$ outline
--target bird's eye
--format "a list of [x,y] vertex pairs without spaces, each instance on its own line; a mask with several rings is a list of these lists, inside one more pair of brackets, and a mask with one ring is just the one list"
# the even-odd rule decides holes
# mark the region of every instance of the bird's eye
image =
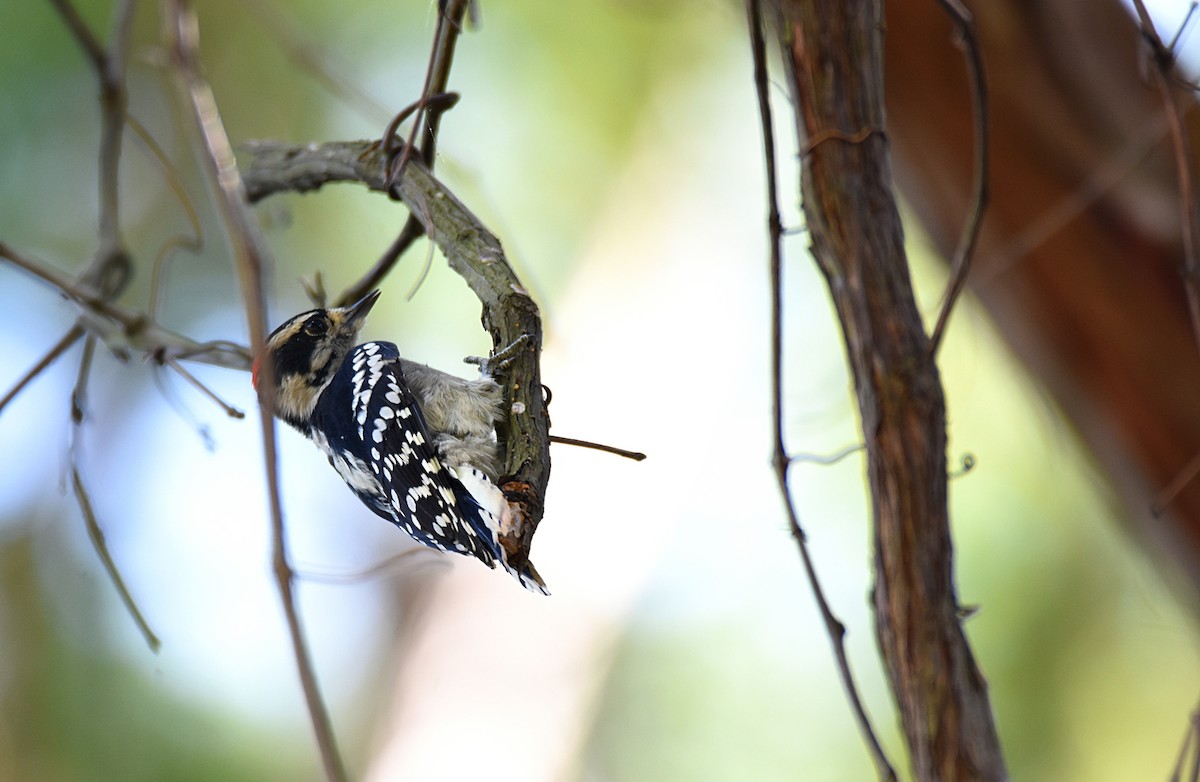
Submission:
[[311,319],[305,324],[304,329],[305,333],[313,337],[322,337],[327,331],[328,325],[325,317],[317,317]]

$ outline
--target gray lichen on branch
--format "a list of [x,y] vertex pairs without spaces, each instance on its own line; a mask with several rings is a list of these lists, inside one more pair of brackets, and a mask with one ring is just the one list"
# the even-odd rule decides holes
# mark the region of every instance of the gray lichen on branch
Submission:
[[[491,336],[496,352],[524,339],[523,347],[496,377],[506,391],[506,417],[497,428],[504,459],[501,485],[510,502],[520,512],[521,522],[501,541],[518,567],[528,555],[529,545],[541,515],[550,472],[549,421],[544,401],[539,362],[543,333],[539,311],[509,263],[499,240],[418,159],[410,159],[392,190],[424,226],[426,233],[444,254],[450,267],[463,277],[482,304],[482,324]],[[260,140],[245,145],[244,183],[249,201],[256,202],[279,192],[311,192],[333,182],[357,182],[375,191],[387,192],[386,155],[378,141],[329,142],[317,144],[294,144]]]

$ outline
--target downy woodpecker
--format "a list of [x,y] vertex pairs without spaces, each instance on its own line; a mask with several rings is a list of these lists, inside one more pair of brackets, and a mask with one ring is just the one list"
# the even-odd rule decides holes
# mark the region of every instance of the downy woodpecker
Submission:
[[503,401],[500,386],[487,375],[471,382],[402,358],[391,342],[367,342],[356,346],[357,336],[380,292],[375,290],[350,307],[311,310],[288,319],[269,336],[265,349],[254,362],[253,383],[258,389],[262,359],[272,361],[275,415],[313,441],[327,456],[331,465],[366,506],[430,548],[473,556],[493,568],[499,563],[532,592],[549,593],[531,563],[521,570],[510,565],[498,537],[501,520],[511,511],[497,484],[498,452],[494,428]]

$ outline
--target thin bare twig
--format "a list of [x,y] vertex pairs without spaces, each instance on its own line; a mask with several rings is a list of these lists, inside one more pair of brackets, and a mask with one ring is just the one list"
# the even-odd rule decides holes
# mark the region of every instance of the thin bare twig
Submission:
[[[100,227],[101,251],[89,272],[94,280],[112,273],[105,266],[129,262],[124,253],[119,220],[119,169],[128,98],[125,81],[126,66],[128,58],[136,0],[121,0],[117,8],[112,38],[103,68],[98,74],[100,81],[100,102],[102,118],[100,145]],[[128,277],[127,268],[123,276]]]
[[[429,95],[424,94],[416,101],[407,105],[392,117],[385,129],[380,141],[386,158],[382,177],[397,180],[403,175],[402,169],[390,170],[394,167],[386,159],[393,159],[397,152],[396,144],[399,140],[397,135],[400,127],[407,119],[415,114],[419,116],[421,111],[432,108],[442,112],[455,106],[461,97],[455,92],[440,92]],[[404,142],[404,146],[412,147],[412,142]]]
[[[78,322],[56,348],[64,349],[85,333],[82,324],[88,324],[77,382],[70,401],[73,426],[77,430],[84,418],[85,394],[101,323],[91,313],[99,313],[122,322],[126,335],[137,330],[144,318],[137,316],[126,318],[120,309],[106,306],[126,287],[131,275],[131,264],[121,236],[119,189],[120,158],[127,103],[125,78],[136,0],[120,0],[116,6],[113,32],[107,49],[93,34],[68,0],[51,0],[91,63],[98,81],[101,122],[99,150],[99,249],[80,277],[78,286],[68,279],[54,282],[63,292],[86,291],[86,296],[75,296],[76,300],[92,312],[85,311]],[[108,550],[78,469],[73,445],[70,457],[73,488],[96,552],[123,602],[152,650],[157,652],[161,642],[151,630],[129,592]],[[0,243],[0,254],[30,271],[40,273],[4,246]],[[119,355],[123,352],[110,338],[105,342]],[[42,269],[42,278],[51,281]]]
[[1191,22],[1200,4],[1197,0],[1193,0],[1190,4],[1183,21],[1180,24],[1171,41],[1167,46],[1168,50],[1172,52],[1177,52],[1179,44],[1184,34]]
[[130,277],[130,265],[121,236],[119,216],[119,167],[127,100],[125,78],[136,0],[121,0],[117,6],[111,43],[107,49],[96,38],[68,0],[52,0],[67,26],[89,58],[98,78],[101,121],[99,156],[99,227],[100,249],[80,277],[107,298],[114,298],[124,287]]
[[855,453],[865,450],[865,443],[854,443],[830,454],[802,453],[793,454],[790,458],[791,463],[813,463],[827,466],[835,464]]
[[86,55],[91,61],[93,67],[98,73],[102,73],[105,68],[107,54],[103,46],[95,36],[71,3],[67,0],[51,0],[52,4],[63,18],[64,22]]
[[948,480],[954,480],[965,476],[974,470],[977,464],[976,457],[971,453],[965,453],[960,460],[960,466],[958,470],[948,473]]
[[[1180,209],[1181,231],[1184,259],[1183,282],[1194,338],[1200,350],[1200,259],[1197,255],[1196,213],[1190,144],[1185,135],[1183,118],[1175,99],[1172,83],[1175,60],[1175,51],[1163,43],[1142,0],[1132,0],[1140,23],[1142,34],[1150,49],[1150,59],[1156,85],[1160,93],[1171,138],[1180,193]],[[1156,515],[1160,514],[1183,488],[1196,476],[1200,463],[1198,454],[1155,498],[1151,511]],[[1194,8],[1189,11],[1179,32],[1190,20]]]
[[412,301],[432,270],[435,252],[435,246],[430,242],[420,273],[412,285],[405,297],[405,301]]
[[420,146],[423,160],[428,168],[433,168],[437,133],[442,113],[454,104],[443,106],[430,104],[430,99],[435,95],[446,91],[456,43],[463,28],[462,23],[468,4],[468,0],[451,0],[439,5],[440,9],[420,99],[417,103],[417,113],[407,141],[400,153],[399,161],[392,166],[395,140],[390,132],[382,139],[388,162],[387,178],[399,180],[415,146],[418,133],[423,137]]
[[1143,36],[1149,45],[1155,81],[1163,102],[1173,147],[1180,194],[1180,213],[1184,262],[1184,286],[1195,339],[1200,350],[1200,260],[1197,255],[1196,218],[1190,147],[1184,131],[1183,121],[1170,83],[1175,61],[1174,52],[1164,45],[1142,0],[1132,0],[1140,23]]
[[[465,0],[452,0],[440,11],[421,96],[417,103],[419,110],[408,140],[402,151],[398,164],[393,166],[394,156],[394,128],[390,125],[381,142],[384,146],[386,170],[383,177],[390,182],[401,180],[419,130],[424,129],[420,146],[421,158],[427,168],[432,170],[436,157],[437,134],[441,117],[453,104],[435,102],[436,96],[446,93],[457,40],[463,29],[462,22],[469,3]],[[346,306],[377,287],[407,249],[426,232],[424,224],[418,215],[410,213],[397,237],[367,273],[338,297],[336,306]]]
[[969,10],[958,0],[938,0],[957,27],[967,63],[972,96],[975,140],[974,181],[972,202],[952,264],[950,280],[938,318],[929,340],[929,353],[934,356],[939,349],[949,317],[969,275],[972,257],[979,233],[988,198],[989,173],[988,168],[988,105],[986,81],[973,18]]
[[79,281],[56,269],[33,259],[0,241],[0,256],[6,259],[19,268],[48,283],[73,300],[86,312],[92,315],[114,320],[131,332],[141,329],[146,320],[144,316],[131,309],[112,304],[87,283]]
[[136,137],[149,153],[158,166],[168,187],[175,196],[186,216],[192,232],[191,236],[179,234],[168,239],[157,253],[153,267],[147,311],[151,318],[157,318],[165,284],[165,270],[168,262],[177,249],[188,249],[198,253],[203,249],[203,235],[198,211],[188,194],[176,168],[162,148],[145,127],[132,116],[127,115],[126,120]]
[[87,406],[87,390],[95,354],[96,341],[95,337],[89,335],[85,338],[78,369],[76,382],[71,395],[71,416],[73,425],[78,426],[85,420]]
[[[241,283],[252,345],[261,347],[267,335],[265,295],[262,274],[267,251],[249,207],[238,167],[211,89],[199,72],[198,22],[189,0],[170,0],[167,4],[169,50],[173,55],[180,87],[192,111],[204,151],[202,164],[216,187],[218,205],[224,221]],[[293,574],[288,557],[279,489],[273,409],[271,367],[268,361],[263,368],[267,375],[260,388],[266,390],[260,397],[260,420],[273,542],[273,568],[293,647],[293,653],[326,777],[331,782],[344,782],[348,779],[336,742],[335,735],[319,687],[295,599]]]
[[772,308],[771,343],[772,362],[773,464],[778,487],[783,499],[791,530],[798,546],[808,582],[819,610],[834,653],[837,669],[860,731],[881,780],[896,780],[895,772],[872,726],[854,679],[845,648],[846,627],[833,612],[824,593],[808,546],[807,537],[800,523],[788,481],[788,469],[791,462],[787,455],[783,433],[782,354],[782,226],[778,203],[775,143],[770,106],[765,45],[759,0],[747,0],[747,13],[754,67],[754,75],[763,139],[766,172]]
[[[98,80],[101,117],[101,135],[99,149],[99,222],[100,248],[78,281],[36,262],[0,243],[0,254],[18,266],[48,282],[76,301],[82,311],[79,321],[60,347],[74,341],[87,330],[81,373],[72,402],[72,417],[78,425],[82,418],[82,393],[98,337],[118,356],[124,356],[132,347],[161,362],[186,357],[203,360],[208,348],[162,329],[141,313],[111,303],[131,277],[131,264],[120,234],[119,177],[123,130],[127,122],[163,167],[170,185],[182,201],[199,243],[199,220],[159,147],[141,125],[127,115],[126,67],[129,55],[136,0],[121,0],[116,7],[111,44],[105,49],[68,0],[52,0],[62,18],[91,62]],[[223,354],[226,349],[216,349],[208,358],[221,358],[216,363],[235,366],[247,363],[234,347],[232,357]],[[170,243],[159,257],[170,251]],[[151,312],[156,308],[152,297]],[[21,383],[11,394],[19,392]]]
[[152,652],[157,653],[161,647],[161,641],[153,631],[131,595],[108,549],[104,534],[98,523],[89,495],[83,483],[75,460],[72,457],[70,466],[73,491],[85,521],[90,540],[109,578],[125,606]]
[[160,363],[171,357],[235,369],[249,370],[250,358],[247,348],[225,341],[200,343],[163,327],[139,311],[105,300],[89,287],[57,269],[35,260],[0,241],[0,257],[55,288],[79,306],[80,317],[78,324],[105,343],[110,350],[119,355],[135,350]]
[[24,375],[13,386],[0,400],[0,413],[31,382],[54,362],[83,336],[86,331],[76,324]]
[[1156,496],[1151,505],[1151,511],[1153,515],[1160,516],[1178,495],[1200,472],[1200,452],[1192,457],[1189,461],[1176,475]]
[[71,395],[72,438],[68,456],[74,493],[95,551],[121,600],[152,652],[157,653],[161,645],[159,638],[152,630],[128,588],[109,550],[78,468],[78,445],[80,437],[80,427],[85,419],[87,403],[87,387],[90,379],[96,341],[94,336],[88,335],[85,339],[78,369],[76,382]]
[[1003,245],[984,256],[974,276],[974,285],[978,290],[991,285],[1030,253],[1054,236],[1065,226],[1106,195],[1131,174],[1168,134],[1166,119],[1160,116],[1146,124],[1124,145],[1106,158],[1101,165],[1092,168],[1080,183],[1019,230]]
[[361,582],[387,571],[399,564],[415,557],[420,558],[427,554],[429,563],[449,566],[444,558],[436,556],[432,550],[423,546],[417,546],[400,552],[362,570],[345,573],[321,572],[311,567],[298,563],[295,572],[298,579],[311,582],[331,584],[345,584]]
[[636,461],[642,461],[647,458],[645,453],[623,449],[613,446],[572,438],[554,435],[550,435],[550,442],[596,450],[616,455]]
[[[1186,779],[1190,782],[1196,782],[1200,777],[1200,708],[1196,708],[1189,716],[1187,728],[1174,766],[1168,782],[1181,782]],[[1189,762],[1191,767],[1190,773],[1186,772]]]
[[223,409],[227,416],[240,420],[245,418],[244,412],[228,404],[187,370],[175,359],[169,359],[165,364],[176,372],[201,393]]

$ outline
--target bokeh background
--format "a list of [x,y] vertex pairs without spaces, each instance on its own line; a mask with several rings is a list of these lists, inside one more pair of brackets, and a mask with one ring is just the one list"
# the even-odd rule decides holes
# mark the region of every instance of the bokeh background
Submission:
[[[767,287],[761,154],[742,7],[734,2],[661,0],[492,1],[460,43],[451,85],[464,96],[443,123],[437,172],[500,238],[546,318],[543,377],[552,390],[554,431],[648,452],[643,464],[555,445],[553,477],[532,556],[555,595],[542,601],[474,563],[418,552],[364,574],[412,546],[358,503],[313,447],[290,431],[280,433],[283,499],[306,627],[343,750],[355,778],[549,780],[849,780],[871,778],[770,474]],[[269,538],[253,394],[246,374],[197,366],[197,376],[251,417],[233,421],[175,375],[99,353],[79,434],[72,435],[69,405],[79,354],[67,354],[0,414],[0,780],[287,780],[316,778],[319,768],[269,567]],[[969,297],[953,321],[943,353],[952,463],[970,455],[977,466],[950,484],[960,600],[980,609],[965,625],[990,688],[1014,779],[1132,780],[1168,775],[1200,691],[1196,620],[1169,574],[1122,533],[1110,493],[1051,404],[1013,362]],[[199,2],[204,62],[232,138],[301,141],[378,137],[392,110],[417,98],[436,17],[433,2]],[[94,76],[48,2],[0,2],[0,239],[63,270],[79,270],[95,249],[97,114]],[[247,339],[228,250],[201,179],[159,45],[158,7],[140,9],[130,72],[131,111],[172,158],[204,225],[203,251],[176,255],[167,270],[163,324],[199,339]],[[868,614],[870,541],[862,459],[856,454],[833,465],[799,464],[792,472],[796,499],[832,604],[849,629],[849,653],[867,704],[895,761],[905,764]],[[258,209],[275,255],[270,298],[273,323],[307,307],[298,279],[320,270],[331,291],[352,282],[390,242],[406,216],[401,207],[355,186],[268,201]],[[788,236],[785,303],[787,437],[793,451],[829,454],[857,442],[857,422],[837,323],[801,231]],[[366,336],[394,340],[407,355],[452,371],[489,348],[472,295],[439,258],[409,301],[430,250],[422,242],[388,279]],[[122,223],[140,270],[125,301],[144,306],[155,253],[189,224],[160,170],[131,136],[122,161]],[[0,264],[0,389],[7,389],[72,325],[74,312],[50,288]],[[68,487],[68,450],[73,447],[115,559],[164,646],[148,651],[102,571]],[[913,227],[909,245],[922,309],[933,318],[946,275]],[[79,10],[106,36],[111,4],[86,0]],[[358,86],[370,100],[324,86],[312,66]],[[1187,3],[1161,2],[1164,29],[1174,29]],[[801,225],[794,197],[785,220]]]

